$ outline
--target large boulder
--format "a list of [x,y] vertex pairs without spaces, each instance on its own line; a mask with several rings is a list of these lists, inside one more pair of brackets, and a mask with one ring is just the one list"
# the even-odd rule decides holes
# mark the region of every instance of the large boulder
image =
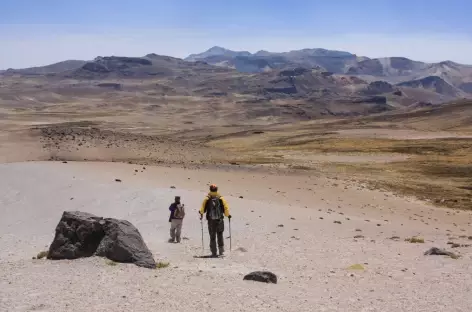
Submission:
[[156,268],[156,264],[152,254],[144,242],[137,228],[133,226],[130,222],[124,220],[110,219],[104,219],[105,223],[103,226],[105,233],[105,235],[96,251],[97,256],[107,257],[109,259],[118,262],[129,263],[133,263],[139,266],[149,268]]
[[277,284],[277,277],[274,273],[266,271],[257,271],[247,274],[244,278],[244,280],[250,280],[260,282]]
[[49,249],[48,255],[48,259],[74,259],[93,256],[96,250],[105,234],[101,223],[103,223],[102,218],[96,216],[88,213],[76,211],[65,211],[55,230],[55,237]]
[[55,236],[48,253],[48,259],[58,260],[61,259],[75,259],[83,257],[98,256],[106,257],[113,261],[125,263],[133,263],[139,266],[147,268],[155,268],[156,264],[150,251],[144,242],[140,233],[130,222],[111,218],[104,219],[95,215],[83,212],[76,211],[72,212],[65,210],[56,228]]

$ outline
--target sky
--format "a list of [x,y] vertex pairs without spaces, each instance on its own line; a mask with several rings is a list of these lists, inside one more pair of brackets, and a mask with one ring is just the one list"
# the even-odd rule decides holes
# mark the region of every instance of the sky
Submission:
[[305,48],[323,48],[347,51],[358,55],[370,57],[402,56],[421,61],[432,62],[451,60],[456,62],[472,64],[472,1],[464,0],[303,0],[133,0],[0,0],[0,69],[39,66],[70,59],[92,60],[97,56],[119,55],[124,56],[141,56],[151,53],[181,57],[202,52],[213,46],[220,46],[234,50],[281,52]]

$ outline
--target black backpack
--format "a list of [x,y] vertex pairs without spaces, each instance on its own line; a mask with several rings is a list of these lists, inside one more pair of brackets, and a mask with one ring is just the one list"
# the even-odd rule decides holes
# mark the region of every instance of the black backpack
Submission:
[[222,203],[220,197],[217,197],[209,196],[205,207],[207,220],[219,220],[224,218],[223,210],[224,208]]

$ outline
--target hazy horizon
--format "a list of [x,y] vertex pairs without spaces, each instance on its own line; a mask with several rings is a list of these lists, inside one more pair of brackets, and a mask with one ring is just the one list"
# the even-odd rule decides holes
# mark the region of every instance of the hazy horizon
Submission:
[[361,6],[349,1],[314,3],[310,1],[295,0],[288,4],[280,0],[242,1],[231,3],[209,0],[204,3],[195,3],[189,0],[163,1],[140,0],[132,3],[123,0],[81,1],[80,5],[56,0],[46,0],[39,2],[32,0],[4,0],[0,5],[3,14],[0,24],[0,69],[41,66],[71,59],[90,60],[98,56],[120,55],[125,56],[142,56],[152,53],[183,58],[190,54],[203,52],[213,46],[219,46],[232,50],[245,50],[253,53],[259,50],[281,52],[306,48],[321,48],[346,51],[358,55],[372,58],[399,56],[426,62],[438,62],[448,60],[472,65],[472,24],[467,13],[472,10],[472,4],[464,0],[451,0],[446,4],[437,0],[412,4],[405,0],[379,2],[372,0],[365,0]]

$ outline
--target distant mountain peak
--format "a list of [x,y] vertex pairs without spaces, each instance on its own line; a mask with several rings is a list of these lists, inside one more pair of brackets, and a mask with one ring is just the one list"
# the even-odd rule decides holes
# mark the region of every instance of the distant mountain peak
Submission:
[[250,52],[246,51],[235,51],[231,50],[218,46],[214,46],[202,53],[189,55],[185,60],[190,61],[204,60],[205,58],[219,56],[224,56],[228,58],[232,58],[240,56],[249,56],[253,55]]
[[220,52],[225,52],[230,51],[232,50],[229,50],[223,47],[218,46],[214,46],[212,47],[205,52],[211,52],[215,53]]

